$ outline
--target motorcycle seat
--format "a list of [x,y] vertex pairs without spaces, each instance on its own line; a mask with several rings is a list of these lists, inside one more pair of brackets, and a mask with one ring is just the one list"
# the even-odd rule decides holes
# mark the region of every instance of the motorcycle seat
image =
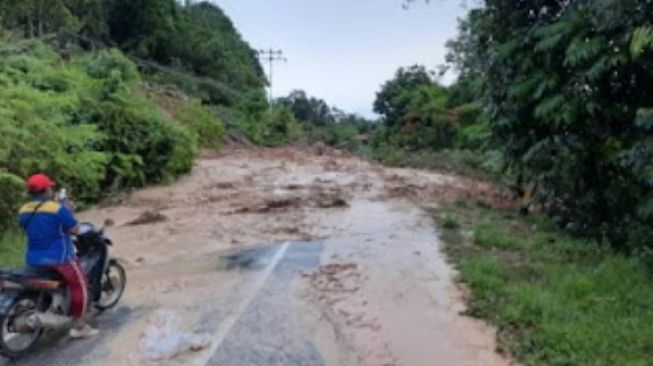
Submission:
[[0,276],[6,277],[29,278],[37,278],[47,280],[59,281],[63,279],[59,274],[54,271],[43,268],[33,267],[24,267],[20,268],[2,271],[0,272]]

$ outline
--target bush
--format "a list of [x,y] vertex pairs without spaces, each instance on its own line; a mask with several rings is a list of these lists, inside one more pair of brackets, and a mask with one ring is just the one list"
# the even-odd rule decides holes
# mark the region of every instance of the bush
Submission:
[[206,148],[217,149],[221,147],[225,131],[225,127],[223,123],[216,118],[208,109],[203,106],[199,100],[192,99],[187,101],[182,101],[175,106],[173,110],[173,115],[176,120],[194,132],[197,136],[199,145]]
[[97,103],[92,119],[107,137],[101,145],[102,150],[111,152],[112,158],[108,166],[108,174],[104,186],[141,186],[147,183],[156,183],[168,181],[181,173],[189,171],[192,166],[192,161],[196,148],[189,131],[164,119],[160,111],[143,97],[121,91],[110,95],[107,99]]
[[302,134],[301,126],[290,109],[283,106],[276,106],[270,110],[265,112],[258,120],[256,116],[250,116],[244,121],[240,127],[242,131],[250,140],[256,144],[271,147],[293,142],[299,139]]
[[80,65],[84,66],[87,75],[95,79],[114,79],[129,85],[134,83],[140,80],[140,76],[137,70],[136,65],[115,48],[111,50],[103,50],[94,55],[83,57],[79,59]]
[[481,123],[476,123],[460,128],[456,142],[456,147],[462,149],[479,150],[485,148],[489,141],[490,137],[490,131],[488,123],[479,122]]
[[22,179],[10,173],[0,171],[0,187],[3,187],[0,191],[0,232],[4,231],[11,227],[15,226],[17,218],[17,211],[25,197],[25,181]]
[[[23,178],[37,172],[46,172],[81,195],[80,199],[88,199],[99,196],[100,191],[98,183],[103,179],[107,156],[102,152],[96,150],[92,147],[104,138],[94,125],[74,125],[82,107],[81,94],[86,94],[88,84],[83,83],[85,75],[82,71],[74,69],[62,69],[48,59],[39,59],[25,55],[6,57],[0,67],[0,75],[5,75],[7,82],[0,90],[0,99],[4,102],[0,118],[0,163],[9,173]],[[21,66],[27,63],[31,65],[29,70],[21,71]],[[67,83],[56,82],[67,78]],[[22,72],[29,72],[29,76],[25,75],[21,76]]]
[[[38,42],[27,43],[21,53],[9,53],[0,59],[0,98],[3,102],[0,111],[0,164],[7,174],[17,177],[25,177],[37,172],[46,172],[60,184],[69,188],[77,200],[92,201],[99,199],[105,187],[138,186],[151,182],[166,182],[191,169],[196,149],[195,139],[188,129],[165,119],[157,106],[139,93],[137,86],[140,79],[134,64],[117,51],[105,51],[80,57],[64,64],[51,49]],[[194,105],[188,118],[199,119],[200,126],[206,122],[205,115],[200,115]],[[9,207],[14,205],[3,198],[1,206]]]
[[446,214],[442,219],[441,224],[443,228],[450,230],[457,229],[460,227],[460,223],[458,222],[458,218],[450,214]]
[[[24,264],[25,244],[25,236],[22,231],[14,228],[4,232],[0,233],[0,267],[19,267]],[[14,214],[14,219],[17,214]]]

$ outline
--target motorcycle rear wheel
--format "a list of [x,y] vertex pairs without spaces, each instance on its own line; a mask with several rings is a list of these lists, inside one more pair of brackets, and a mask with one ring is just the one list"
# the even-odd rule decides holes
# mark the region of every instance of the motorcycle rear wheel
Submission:
[[119,302],[125,290],[127,278],[126,277],[126,272],[123,266],[116,262],[110,262],[106,270],[103,274],[101,283],[102,289],[102,293],[99,301],[95,305],[96,308],[101,311],[105,311],[115,307]]
[[37,305],[37,301],[34,297],[22,294],[16,297],[9,306],[7,312],[0,315],[0,355],[6,358],[15,359],[22,357],[29,353],[36,347],[44,333],[44,328],[36,321],[32,324],[28,325],[28,318],[37,314],[38,310]]

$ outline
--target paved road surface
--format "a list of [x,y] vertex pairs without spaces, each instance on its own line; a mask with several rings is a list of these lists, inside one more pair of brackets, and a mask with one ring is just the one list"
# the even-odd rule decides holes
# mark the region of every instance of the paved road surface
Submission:
[[[292,282],[302,274],[318,266],[322,249],[321,242],[293,242],[263,246],[221,258],[222,270],[252,272],[245,277],[260,284],[255,293],[243,298],[236,293],[222,297],[223,306],[216,306],[217,311],[206,315],[203,323],[208,330],[214,329],[214,335],[220,339],[213,339],[213,354],[207,355],[206,365],[234,366],[275,365],[304,365],[319,366],[324,364],[320,354],[307,336],[301,332],[301,315],[293,306]],[[102,344],[119,332],[121,327],[134,316],[139,316],[139,311],[123,307],[115,311],[99,316],[97,320],[99,328],[103,330],[101,336],[93,340],[77,341],[54,337],[45,341],[42,347],[33,355],[14,363],[26,366],[56,366],[83,365],[89,361],[89,353],[93,358],[107,356],[107,352],[102,352]],[[3,360],[2,364],[11,364]]]

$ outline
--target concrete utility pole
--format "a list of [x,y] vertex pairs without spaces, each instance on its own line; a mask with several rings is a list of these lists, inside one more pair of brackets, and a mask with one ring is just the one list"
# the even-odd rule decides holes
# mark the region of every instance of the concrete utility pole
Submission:
[[268,77],[269,85],[269,102],[270,108],[272,108],[273,100],[273,72],[274,62],[279,61],[287,62],[287,58],[283,57],[283,50],[274,50],[271,48],[268,50],[259,50],[258,53],[260,60],[269,64],[269,73]]

